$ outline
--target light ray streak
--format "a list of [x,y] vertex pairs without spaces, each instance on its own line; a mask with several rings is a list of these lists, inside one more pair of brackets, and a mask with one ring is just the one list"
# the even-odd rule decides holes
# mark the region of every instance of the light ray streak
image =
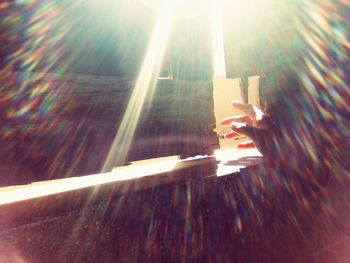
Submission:
[[225,60],[223,35],[222,22],[219,5],[218,6],[218,2],[213,0],[211,4],[211,30],[212,36],[213,58],[213,62],[214,76],[226,76]]
[[134,89],[120,125],[103,167],[102,172],[110,171],[116,163],[124,163],[131,145],[146,98],[149,100],[153,93],[156,85],[156,81],[166,47],[169,33],[173,19],[175,8],[175,0],[165,0],[161,2],[161,6],[155,26],[146,55]]

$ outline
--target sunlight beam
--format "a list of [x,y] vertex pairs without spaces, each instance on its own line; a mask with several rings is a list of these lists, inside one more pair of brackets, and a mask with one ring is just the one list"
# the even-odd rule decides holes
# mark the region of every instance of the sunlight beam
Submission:
[[161,2],[161,6],[159,10],[158,16],[146,55],[132,94],[128,105],[108,155],[103,167],[102,172],[110,172],[116,163],[121,163],[125,162],[128,153],[133,139],[146,98],[149,100],[153,93],[156,86],[156,82],[157,78],[165,51],[170,30],[172,23],[175,10],[175,0],[165,0]]
[[213,51],[213,62],[214,76],[221,77],[225,77],[226,75],[225,60],[224,48],[224,44],[222,24],[222,18],[220,13],[220,9],[217,1],[213,0],[212,0],[211,7],[211,12],[210,16],[211,20],[212,45]]

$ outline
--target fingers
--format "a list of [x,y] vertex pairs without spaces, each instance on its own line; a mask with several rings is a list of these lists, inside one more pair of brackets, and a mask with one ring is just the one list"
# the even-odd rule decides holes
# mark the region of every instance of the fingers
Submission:
[[248,140],[250,141],[243,142],[238,145],[237,148],[242,149],[248,149],[255,148],[255,145],[253,141],[252,140]]
[[254,141],[258,140],[259,133],[261,132],[261,129],[253,126],[240,123],[232,123],[231,126],[232,131],[236,133],[245,135],[250,138]]
[[233,101],[232,102],[232,106],[237,109],[243,112],[249,116],[253,121],[254,124],[256,121],[257,120],[261,120],[263,116],[263,112],[258,108],[255,106],[251,104],[245,103],[235,100]]
[[265,129],[269,131],[271,131],[275,130],[275,126],[276,126],[270,117],[266,115],[263,115],[262,119],[257,122],[257,126],[260,128]]
[[275,142],[274,138],[279,135],[280,131],[276,125],[273,121],[268,115],[264,115],[262,111],[255,106],[250,104],[244,103],[237,101],[233,101],[232,106],[237,109],[242,111],[245,115],[234,116],[226,118],[221,121],[221,125],[229,125],[232,131],[226,134],[223,138],[228,139],[240,137],[241,134],[248,137],[252,140],[250,141],[238,144],[237,148],[244,149],[256,147],[262,154],[270,154],[274,152],[276,148]]
[[232,131],[224,135],[225,140],[226,139],[230,139],[235,138],[239,136],[240,136],[240,134],[234,131]]
[[233,116],[225,118],[221,120],[220,124],[226,126],[230,125],[233,122],[240,122],[245,123],[249,125],[252,125],[252,120],[249,116],[245,115],[239,115],[237,116]]

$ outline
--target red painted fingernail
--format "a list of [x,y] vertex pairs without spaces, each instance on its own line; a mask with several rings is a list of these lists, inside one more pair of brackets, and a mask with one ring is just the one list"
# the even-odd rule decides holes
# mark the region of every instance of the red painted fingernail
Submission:
[[248,143],[242,143],[237,146],[237,148],[242,149],[255,148],[255,144],[252,142]]
[[239,136],[239,134],[235,132],[230,132],[224,135],[225,140],[226,139],[229,139],[234,138],[238,136]]

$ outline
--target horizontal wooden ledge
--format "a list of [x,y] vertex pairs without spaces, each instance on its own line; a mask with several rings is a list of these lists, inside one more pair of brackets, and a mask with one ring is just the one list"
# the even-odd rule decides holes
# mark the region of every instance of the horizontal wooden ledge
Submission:
[[226,149],[228,150],[217,150],[213,156],[199,156],[180,161],[176,156],[135,162],[127,166],[114,168],[112,172],[47,181],[43,181],[30,184],[6,187],[0,188],[0,234],[22,225],[26,225],[37,220],[41,220],[54,215],[64,214],[71,211],[79,211],[85,207],[93,207],[100,204],[108,204],[110,200],[126,195],[175,183],[199,182],[201,180],[210,187],[210,183],[215,183],[218,176],[230,175],[237,173],[240,169],[261,161],[260,154],[256,149],[250,150]]
[[[167,157],[133,162],[131,165],[114,168],[110,173],[103,173],[84,176],[37,182],[26,185],[12,186],[0,188],[0,205],[3,205],[26,200],[43,197],[86,188],[90,188],[100,186],[106,184],[112,184],[116,188],[120,187],[120,193],[142,190],[163,184],[175,182],[179,180],[198,178],[203,178],[211,176],[221,176],[231,174],[237,172],[242,168],[248,165],[253,165],[260,161],[261,154],[255,149],[246,150],[232,149],[216,150],[214,156],[199,156],[183,160],[179,160],[177,156]],[[134,187],[121,187],[129,184]]]

